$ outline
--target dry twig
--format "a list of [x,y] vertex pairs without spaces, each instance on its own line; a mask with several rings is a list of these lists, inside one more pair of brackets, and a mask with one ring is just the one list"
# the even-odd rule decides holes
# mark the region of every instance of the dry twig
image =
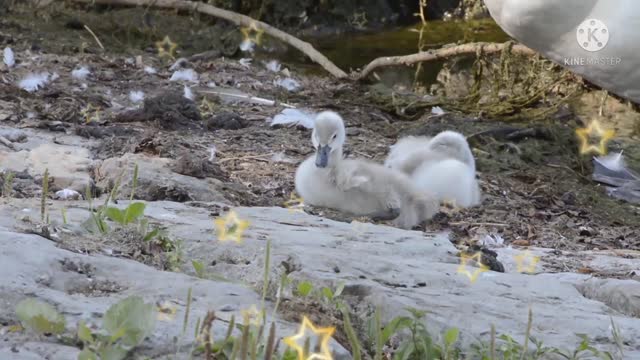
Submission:
[[503,51],[507,46],[512,46],[511,52],[515,54],[530,55],[536,55],[535,51],[523,45],[518,44],[514,45],[510,42],[502,43],[488,43],[478,42],[441,48],[439,49],[426,51],[404,56],[384,57],[377,58],[364,67],[362,71],[352,74],[352,78],[356,80],[362,80],[374,70],[380,67],[386,66],[407,65],[423,62],[440,60],[463,55],[475,55],[480,51],[484,54],[489,54]]

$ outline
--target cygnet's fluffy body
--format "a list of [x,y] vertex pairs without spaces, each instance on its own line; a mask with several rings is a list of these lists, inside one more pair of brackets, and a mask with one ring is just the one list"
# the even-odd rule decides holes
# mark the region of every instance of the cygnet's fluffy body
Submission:
[[444,131],[432,138],[426,137],[408,137],[401,139],[393,146],[385,163],[387,167],[398,170],[410,175],[416,187],[421,191],[430,193],[441,202],[451,202],[458,207],[468,207],[478,205],[481,201],[481,192],[476,179],[474,157],[465,138],[462,134],[452,131]]
[[410,228],[433,216],[437,210],[437,201],[419,192],[407,175],[373,162],[359,159],[342,159],[342,147],[346,138],[343,121],[339,115],[333,112],[325,111],[316,116],[312,140],[317,153],[304,161],[297,170],[295,180],[296,190],[306,203],[317,206],[327,207],[357,215],[363,215],[381,219],[394,219],[394,225],[404,228]]

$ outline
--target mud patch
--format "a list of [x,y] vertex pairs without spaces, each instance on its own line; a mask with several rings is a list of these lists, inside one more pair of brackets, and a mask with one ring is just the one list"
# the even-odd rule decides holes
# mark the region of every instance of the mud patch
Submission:
[[191,100],[176,92],[165,92],[157,96],[145,100],[144,105],[142,109],[131,110],[118,115],[114,119],[115,122],[154,122],[157,127],[170,130],[187,129],[198,129],[202,127],[201,120],[201,116],[197,105]]

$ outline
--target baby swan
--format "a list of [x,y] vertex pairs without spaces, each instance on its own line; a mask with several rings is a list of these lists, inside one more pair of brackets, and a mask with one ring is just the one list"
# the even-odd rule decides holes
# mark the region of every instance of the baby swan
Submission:
[[432,138],[426,137],[408,137],[401,139],[392,147],[385,164],[389,168],[396,169],[410,175],[416,187],[421,191],[429,191],[441,202],[448,201],[465,208],[477,205],[481,202],[481,192],[475,176],[476,167],[474,158],[467,141],[462,134],[452,131],[443,131]]
[[303,162],[296,171],[295,182],[296,191],[302,197],[304,202],[312,205],[332,208],[356,215],[388,220],[394,219],[394,225],[405,229],[410,228],[432,217],[438,210],[437,202],[424,194],[420,194],[407,175],[376,163],[360,159],[343,159],[342,148],[346,138],[343,120],[336,112],[327,111],[317,114],[311,140],[317,152]]

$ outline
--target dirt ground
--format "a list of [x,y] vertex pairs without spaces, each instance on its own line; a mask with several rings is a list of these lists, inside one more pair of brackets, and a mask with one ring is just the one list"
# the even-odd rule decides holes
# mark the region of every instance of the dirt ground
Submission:
[[[435,116],[427,112],[411,121],[403,120],[371,101],[369,85],[335,81],[322,75],[302,75],[289,65],[292,76],[303,85],[297,93],[273,85],[277,76],[256,59],[250,66],[241,65],[236,58],[216,58],[193,62],[188,66],[198,72],[201,85],[191,88],[196,95],[195,102],[184,106],[199,114],[168,126],[156,118],[123,123],[122,114],[136,107],[127,99],[130,91],[144,91],[147,99],[170,92],[181,95],[184,85],[168,81],[172,62],[161,59],[150,51],[127,54],[106,51],[94,54],[80,53],[72,45],[45,52],[33,45],[40,41],[37,34],[21,32],[27,25],[7,26],[7,20],[0,20],[0,47],[11,46],[26,66],[12,70],[0,69],[0,113],[11,114],[1,123],[18,128],[39,128],[45,131],[63,131],[101,139],[101,145],[91,149],[96,160],[119,156],[127,152],[141,152],[174,159],[188,154],[194,158],[209,158],[212,145],[216,148],[215,169],[206,173],[228,183],[230,200],[241,206],[283,206],[294,190],[293,178],[297,164],[312,153],[310,130],[299,127],[271,127],[267,120],[282,111],[283,107],[228,102],[211,95],[203,96],[204,84],[215,83],[218,88],[232,88],[261,98],[275,100],[313,111],[334,110],[342,113],[347,123],[349,155],[383,161],[390,145],[403,135],[432,135],[446,129],[458,130],[468,136],[477,159],[477,167],[484,198],[482,206],[464,210],[443,210],[424,230],[452,230],[452,240],[461,245],[481,240],[490,235],[504,239],[505,244],[546,247],[559,250],[606,249],[640,250],[640,210],[638,206],[608,197],[604,188],[591,180],[592,167],[589,157],[580,155],[574,131],[585,124],[572,108],[566,108],[543,122],[504,122],[471,114],[449,113]],[[17,83],[26,73],[37,70],[59,73],[60,77],[33,94],[17,88]],[[640,146],[629,138],[618,138],[610,143],[610,151],[624,150],[630,166],[640,169]],[[546,136],[509,140],[490,131],[507,127],[523,128],[544,127]],[[70,72],[80,65],[89,67],[91,75],[83,81],[71,78]],[[350,221],[349,217],[323,209],[308,209],[335,219]],[[606,274],[622,278],[639,278],[639,274]],[[157,74],[144,73],[144,66],[156,67]],[[75,30],[61,27],[60,31],[71,37]],[[182,115],[185,111],[177,102],[173,109]],[[34,193],[17,193],[21,196],[38,196]],[[590,272],[577,268],[568,270]]]

